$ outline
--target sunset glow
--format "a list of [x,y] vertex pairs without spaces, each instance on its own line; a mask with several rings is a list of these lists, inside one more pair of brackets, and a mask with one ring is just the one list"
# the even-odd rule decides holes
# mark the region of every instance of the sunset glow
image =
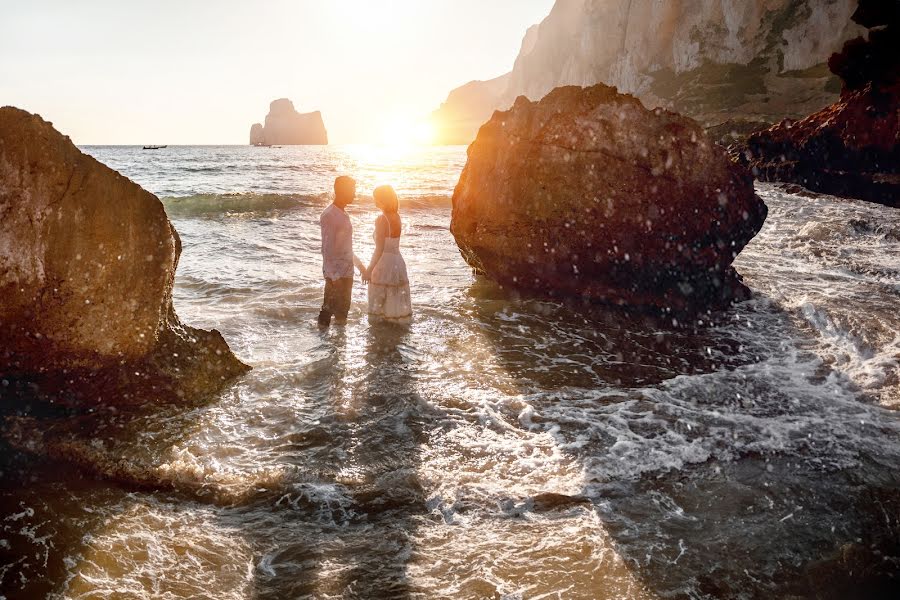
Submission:
[[197,1],[193,2],[117,3],[107,0],[88,0],[78,3],[50,0],[37,3],[6,3],[0,23],[0,85],[2,101],[45,116],[79,144],[247,144],[251,124],[264,121],[271,100],[289,98],[301,114],[320,110],[331,144],[428,144],[432,135],[415,120],[438,109],[452,89],[474,79],[491,79],[511,69],[526,30],[546,16],[554,0],[391,0],[269,0],[259,3]]
[[394,116],[385,120],[377,143],[388,145],[407,146],[429,145],[434,142],[435,132],[433,125],[428,120],[407,118],[400,116]]

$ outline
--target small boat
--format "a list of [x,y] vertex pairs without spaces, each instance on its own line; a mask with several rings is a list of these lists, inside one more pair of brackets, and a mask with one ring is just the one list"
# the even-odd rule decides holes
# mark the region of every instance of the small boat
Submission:
[[143,148],[145,150],[151,150],[162,149],[167,147],[167,145],[144,145]]
[[273,146],[271,144],[263,143],[253,143],[255,144],[251,144],[255,147],[269,147]]

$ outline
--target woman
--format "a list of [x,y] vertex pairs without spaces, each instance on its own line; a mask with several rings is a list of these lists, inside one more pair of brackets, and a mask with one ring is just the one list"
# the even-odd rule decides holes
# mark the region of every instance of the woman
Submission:
[[368,311],[370,320],[407,323],[411,320],[412,313],[409,283],[405,261],[401,255],[399,249],[402,225],[398,209],[398,197],[392,186],[386,185],[375,189],[373,193],[374,203],[383,213],[375,220],[375,249],[364,279],[368,284]]

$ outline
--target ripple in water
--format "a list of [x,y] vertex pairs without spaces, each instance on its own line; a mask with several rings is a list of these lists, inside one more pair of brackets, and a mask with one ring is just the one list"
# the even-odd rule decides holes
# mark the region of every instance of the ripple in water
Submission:
[[[401,157],[358,148],[172,148],[149,157],[128,148],[89,148],[90,152],[162,196],[184,243],[175,299],[180,316],[197,326],[218,328],[254,370],[219,396],[195,406],[157,406],[58,415],[8,409],[3,427],[2,492],[0,496],[0,584],[6,597],[457,598],[762,598],[787,596],[866,597],[895,591],[900,541],[900,421],[893,410],[900,401],[897,295],[900,218],[892,209],[829,197],[801,198],[764,184],[758,188],[771,210],[767,225],[736,262],[756,297],[706,321],[684,324],[589,306],[522,298],[472,277],[449,234],[449,197],[465,157],[462,149],[437,149]],[[347,170],[357,175],[363,196],[378,182],[393,182],[405,196],[405,247],[417,317],[408,330],[369,326],[364,319],[364,289],[356,285],[350,325],[322,334],[314,326],[321,294],[317,220],[333,175]],[[370,253],[373,207],[365,197],[351,211],[360,255]]]

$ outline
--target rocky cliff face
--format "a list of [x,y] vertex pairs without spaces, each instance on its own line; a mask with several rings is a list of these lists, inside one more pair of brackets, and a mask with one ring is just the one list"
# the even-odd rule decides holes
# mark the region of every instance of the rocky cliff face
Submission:
[[271,101],[269,112],[265,119],[265,125],[255,124],[251,127],[250,136],[250,144],[254,145],[265,144],[303,145],[323,145],[328,144],[327,132],[320,112],[300,113],[295,109],[293,104],[287,97]]
[[490,118],[498,103],[497,99],[505,92],[508,86],[509,74],[487,81],[473,81],[452,91],[446,101],[433,116],[436,138],[446,144],[467,144],[474,139],[474,132]]
[[843,90],[838,101],[798,121],[785,120],[772,127],[749,136],[744,145],[730,148],[736,159],[750,167],[756,177],[764,180],[795,182],[813,190],[900,207],[900,1],[862,0],[852,19],[871,30],[866,37],[859,37],[846,43],[841,52],[834,54],[829,62],[830,67],[843,80]]
[[5,379],[37,381],[95,398],[105,395],[110,402],[122,401],[122,394],[109,399],[116,382],[184,396],[204,393],[218,388],[229,378],[248,369],[233,356],[219,333],[193,329],[180,323],[172,306],[172,285],[181,247],[179,237],[168,220],[161,202],[149,192],[83,153],[40,117],[12,107],[0,108],[0,340],[0,373]]
[[[527,33],[512,72],[506,76],[506,87],[499,93],[478,82],[469,83],[466,97],[482,96],[489,99],[475,108],[454,102],[454,92],[434,117],[438,123],[452,113],[457,122],[462,121],[458,113],[482,114],[491,109],[507,109],[519,94],[535,100],[561,85],[587,86],[600,82],[616,86],[620,91],[633,94],[650,107],[665,107],[690,116],[708,127],[734,118],[768,122],[805,115],[836,100],[841,85],[826,67],[828,57],[862,29],[850,20],[857,0],[681,0],[673,3],[654,0],[557,0],[549,16]],[[454,131],[455,137],[443,139],[447,144],[472,141],[477,129]]]
[[768,210],[754,193],[750,173],[729,161],[723,150],[709,139],[695,121],[664,110],[647,110],[639,101],[608,86],[598,85],[589,88],[559,87],[536,103],[520,97],[508,112],[497,112],[482,128],[468,150],[468,159],[454,193],[451,230],[466,261],[477,271],[507,286],[558,296],[576,296],[631,306],[654,307],[664,310],[701,310],[746,296],[747,292],[730,266],[735,256],[761,228]]

